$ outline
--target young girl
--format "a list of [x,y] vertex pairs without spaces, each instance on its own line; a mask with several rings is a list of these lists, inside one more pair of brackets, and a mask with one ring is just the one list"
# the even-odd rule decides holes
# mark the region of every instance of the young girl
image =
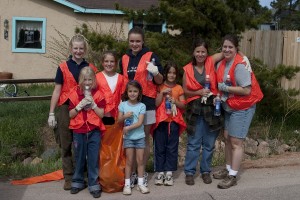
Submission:
[[100,165],[99,174],[101,187],[104,192],[118,192],[123,189],[124,185],[124,176],[125,162],[124,149],[122,148],[123,138],[123,126],[120,126],[120,124],[115,122],[118,116],[118,107],[121,101],[121,96],[125,89],[124,79],[122,75],[116,73],[116,68],[117,58],[116,54],[112,51],[107,51],[103,53],[102,61],[103,71],[97,74],[96,75],[97,82],[101,91],[104,95],[106,103],[105,111],[104,116],[102,120],[105,126],[106,130],[104,135],[102,135],[101,143],[100,160]]
[[124,123],[123,133],[124,135],[124,141],[123,145],[125,149],[126,153],[125,181],[125,185],[123,189],[123,195],[130,195],[131,191],[130,178],[133,162],[134,153],[136,154],[136,158],[138,175],[138,184],[137,189],[141,191],[141,193],[145,194],[150,192],[148,188],[144,183],[144,165],[143,160],[145,144],[145,135],[143,123],[144,117],[146,110],[145,104],[141,103],[142,95],[142,87],[137,81],[133,80],[127,83],[126,90],[124,94],[124,100],[126,100],[119,105],[119,110],[118,123]]
[[118,73],[116,71],[117,56],[116,55],[113,51],[107,51],[103,53],[102,61],[103,71],[97,74],[96,75],[97,82],[99,86],[99,89],[103,91],[105,98],[106,101],[105,114],[102,120],[105,125],[113,125],[118,115],[118,107],[121,101],[121,96],[123,93],[125,89],[124,82],[124,77]]
[[[73,169],[74,169],[72,157],[72,141],[73,139],[72,132],[69,128],[70,119],[69,116],[69,109],[68,111],[69,103],[68,98],[71,90],[78,85],[78,80],[79,74],[82,68],[89,66],[96,72],[97,68],[85,60],[84,57],[87,53],[88,45],[84,36],[79,34],[75,34],[71,39],[69,43],[69,48],[71,56],[67,61],[61,63],[57,69],[55,80],[55,87],[52,95],[49,114],[48,123],[50,128],[56,128],[55,131],[57,133],[56,138],[58,143],[61,148],[62,166],[65,182],[63,186],[64,190],[71,190],[71,181],[73,174]],[[56,106],[59,106],[58,115],[57,114],[58,120],[56,121],[54,110]]]
[[76,194],[81,190],[85,188],[84,177],[84,167],[87,161],[88,171],[88,187],[91,194],[94,198],[99,198],[101,195],[101,191],[98,179],[98,166],[99,150],[101,134],[105,129],[101,119],[104,114],[105,101],[102,93],[98,90],[94,71],[90,67],[86,67],[81,70],[79,77],[79,83],[78,87],[74,88],[69,97],[70,103],[69,107],[70,123],[69,128],[73,130],[73,141],[76,163],[74,174],[72,180],[71,194]]
[[186,127],[186,125],[183,119],[182,112],[185,106],[184,103],[185,98],[183,89],[180,85],[176,84],[176,80],[178,72],[177,67],[175,63],[169,63],[165,66],[164,75],[164,84],[160,85],[159,88],[158,94],[156,98],[156,104],[157,108],[156,113],[156,123],[154,127],[154,133],[155,159],[155,171],[158,172],[155,181],[155,185],[160,185],[173,186],[173,179],[172,172],[177,170],[178,148],[179,141],[179,137]]

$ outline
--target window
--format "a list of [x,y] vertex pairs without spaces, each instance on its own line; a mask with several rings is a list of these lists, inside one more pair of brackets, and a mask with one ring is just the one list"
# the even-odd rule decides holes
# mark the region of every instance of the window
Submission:
[[19,17],[13,17],[12,32],[12,51],[15,52],[41,53],[45,53],[45,40],[46,24],[46,20],[45,18],[41,18]]
[[132,27],[138,26],[142,28],[146,31],[154,32],[158,32],[160,33],[165,32],[164,28],[164,24],[162,23],[146,23],[145,21],[141,20],[133,20],[132,25]]

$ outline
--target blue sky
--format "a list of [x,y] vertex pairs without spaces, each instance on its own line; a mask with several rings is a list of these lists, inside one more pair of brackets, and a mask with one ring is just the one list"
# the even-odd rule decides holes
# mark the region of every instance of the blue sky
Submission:
[[271,0],[259,0],[260,4],[263,6],[268,6],[266,7],[271,8],[270,3],[273,1]]

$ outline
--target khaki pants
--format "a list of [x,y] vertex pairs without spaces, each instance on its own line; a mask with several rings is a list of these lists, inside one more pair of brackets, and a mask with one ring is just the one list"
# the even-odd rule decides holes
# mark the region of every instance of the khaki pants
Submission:
[[69,128],[69,125],[70,121],[68,105],[61,105],[59,108],[57,119],[58,122],[57,131],[59,135],[61,151],[62,163],[63,174],[65,179],[65,181],[71,181],[72,179],[73,174],[74,170],[74,162],[72,154],[72,146],[73,136],[72,132]]

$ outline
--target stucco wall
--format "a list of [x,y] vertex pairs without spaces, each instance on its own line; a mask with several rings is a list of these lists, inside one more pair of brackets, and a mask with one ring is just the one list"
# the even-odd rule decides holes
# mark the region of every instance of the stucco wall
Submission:
[[[44,57],[50,54],[47,43],[51,40],[51,36],[58,38],[59,37],[55,29],[71,38],[76,26],[80,26],[82,23],[86,23],[100,31],[109,31],[113,26],[120,30],[122,24],[125,35],[124,34],[125,39],[128,31],[128,22],[123,20],[123,16],[75,13],[73,9],[67,7],[53,1],[45,0],[1,0],[0,3],[0,71],[12,72],[15,79],[40,78],[54,78],[57,66],[53,64],[51,59]],[[16,53],[12,52],[12,17],[27,17],[46,18],[46,54],[32,53]],[[9,22],[9,33],[8,40],[4,40],[4,32],[3,23],[6,18]]]

